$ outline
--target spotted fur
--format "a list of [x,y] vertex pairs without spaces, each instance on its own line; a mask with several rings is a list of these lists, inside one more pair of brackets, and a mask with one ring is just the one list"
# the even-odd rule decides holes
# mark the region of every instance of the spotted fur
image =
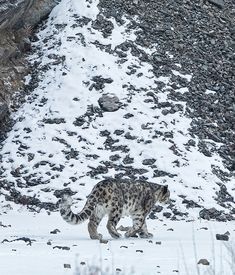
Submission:
[[96,184],[88,197],[84,207],[78,214],[73,213],[71,210],[72,199],[65,195],[60,202],[60,211],[61,215],[65,221],[71,224],[80,224],[89,218],[88,229],[91,239],[102,239],[102,235],[97,233],[97,228],[103,217],[107,214],[108,218],[107,228],[110,234],[114,238],[118,238],[121,236],[117,231],[116,226],[122,216],[128,216],[130,215],[133,221],[133,226],[129,228],[125,234],[126,237],[136,236],[136,234],[143,238],[152,237],[152,234],[148,232],[145,219],[157,201],[163,203],[169,200],[170,193],[167,186],[138,180],[136,181],[127,180],[105,179]]

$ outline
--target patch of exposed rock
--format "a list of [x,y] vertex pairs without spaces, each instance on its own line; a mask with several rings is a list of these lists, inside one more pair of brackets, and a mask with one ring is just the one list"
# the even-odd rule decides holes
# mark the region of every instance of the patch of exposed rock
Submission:
[[46,18],[52,9],[59,1],[57,0],[42,0],[38,1],[34,0],[14,0],[10,1],[6,0],[1,0],[0,3],[0,75],[0,140],[4,139],[4,133],[6,129],[12,127],[8,120],[8,116],[11,110],[15,110],[12,104],[13,96],[16,91],[20,91],[20,96],[24,97],[25,92],[24,90],[23,77],[31,70],[25,59],[25,55],[31,50],[30,41],[30,37],[32,36],[33,30],[42,19]]

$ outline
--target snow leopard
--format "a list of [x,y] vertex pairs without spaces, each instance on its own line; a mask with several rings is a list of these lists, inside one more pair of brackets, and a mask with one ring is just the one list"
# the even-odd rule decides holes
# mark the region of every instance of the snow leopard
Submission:
[[105,215],[108,215],[107,229],[109,233],[113,238],[118,238],[122,235],[118,232],[116,227],[122,216],[131,216],[134,226],[126,228],[125,237],[137,237],[137,233],[142,238],[150,238],[154,236],[150,232],[149,234],[146,223],[146,218],[155,204],[156,202],[165,203],[169,200],[170,192],[167,185],[162,185],[140,180],[118,179],[111,178],[109,179],[105,179],[97,183],[92,190],[88,197],[84,207],[77,215],[71,210],[72,198],[65,194],[59,202],[60,212],[63,219],[67,222],[73,225],[80,224],[89,218],[88,227],[88,231],[91,239],[95,239],[102,240],[102,235],[97,232],[98,226]]

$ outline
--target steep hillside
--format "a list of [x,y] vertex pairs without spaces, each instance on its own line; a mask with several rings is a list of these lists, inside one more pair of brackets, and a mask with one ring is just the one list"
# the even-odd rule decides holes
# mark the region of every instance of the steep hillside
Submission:
[[[15,114],[16,124],[5,141],[1,150],[2,158],[1,194],[8,200],[34,208],[56,209],[57,198],[65,191],[70,193],[76,199],[84,199],[98,179],[107,177],[144,179],[159,183],[167,183],[172,193],[171,204],[164,215],[172,219],[198,217],[200,212],[201,218],[215,218],[219,220],[230,220],[234,218],[234,179],[218,153],[225,145],[218,137],[224,133],[217,131],[218,141],[205,136],[207,129],[201,129],[200,120],[191,116],[198,110],[191,104],[193,95],[195,104],[203,106],[212,98],[216,99],[220,90],[213,89],[210,77],[205,78],[205,74],[196,68],[194,61],[196,57],[180,57],[172,43],[177,43],[177,37],[168,37],[168,45],[163,45],[161,32],[177,32],[178,24],[175,29],[171,26],[172,18],[166,21],[167,15],[163,16],[161,24],[155,26],[152,12],[147,13],[152,2],[140,3],[128,2],[120,6],[120,2],[105,1],[80,2],[67,0],[58,5],[51,14],[47,22],[37,34],[37,41],[33,43],[34,52],[29,58],[35,69],[33,74],[27,78],[28,86],[37,87],[28,98],[26,104]],[[210,85],[206,91],[194,83],[198,81],[205,82],[200,85]],[[210,126],[219,127],[219,122],[212,121]],[[198,99],[204,91],[205,102]],[[195,8],[203,10],[204,6],[195,4]],[[207,116],[208,112],[200,110],[203,116]],[[233,91],[228,88],[226,92],[228,96]],[[146,14],[139,13],[145,6]],[[155,12],[159,12],[164,6],[160,6]],[[185,35],[186,31],[180,34]]]

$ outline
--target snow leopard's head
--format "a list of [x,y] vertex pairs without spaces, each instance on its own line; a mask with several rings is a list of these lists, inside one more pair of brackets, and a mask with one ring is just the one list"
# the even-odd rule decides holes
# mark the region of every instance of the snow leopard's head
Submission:
[[168,188],[168,185],[162,185],[159,189],[156,195],[157,195],[157,201],[161,203],[167,203],[169,200],[170,196],[170,192]]

